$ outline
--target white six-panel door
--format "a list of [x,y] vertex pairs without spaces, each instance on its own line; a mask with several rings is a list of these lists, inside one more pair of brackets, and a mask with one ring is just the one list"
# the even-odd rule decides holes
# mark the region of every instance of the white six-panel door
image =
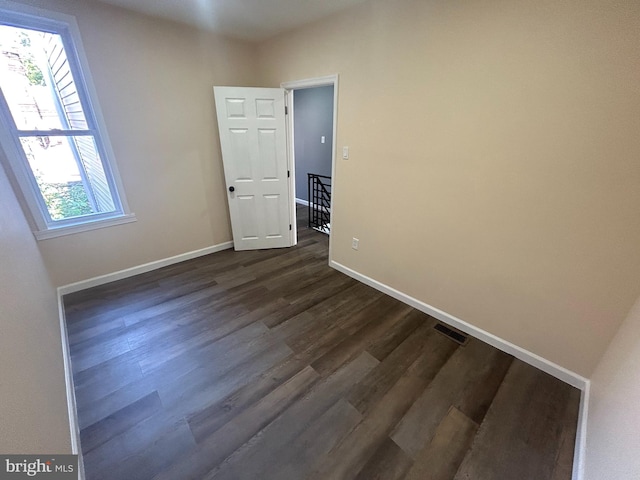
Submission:
[[274,248],[291,246],[289,189],[285,115],[285,93],[283,88],[214,87],[218,124],[235,250],[244,250]]

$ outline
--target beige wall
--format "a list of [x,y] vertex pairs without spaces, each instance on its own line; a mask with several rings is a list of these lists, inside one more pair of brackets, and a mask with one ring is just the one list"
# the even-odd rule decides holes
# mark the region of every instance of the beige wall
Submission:
[[589,410],[585,480],[620,479],[633,479],[640,478],[640,441],[638,435],[640,428],[640,368],[640,298],[620,329],[598,365],[592,378]]
[[[640,161],[640,112],[639,3],[629,0],[514,1],[374,0],[362,6],[263,43],[259,50],[264,83],[268,85],[335,73],[340,75],[337,145],[349,145],[351,158],[337,163],[333,225],[333,259],[582,375],[589,376],[640,291]],[[351,237],[360,238],[360,251],[351,250]]]
[[252,85],[257,77],[254,46],[222,39],[176,23],[156,19],[98,3],[73,0],[26,0],[22,2],[76,16],[95,85],[128,201],[139,221],[133,223],[39,242],[43,257],[56,286],[63,285],[232,240],[215,115],[213,85]]
[[56,293],[48,275],[30,229],[21,213],[20,208],[7,180],[4,170],[0,167],[0,426],[0,453],[71,453],[70,434],[67,406]]

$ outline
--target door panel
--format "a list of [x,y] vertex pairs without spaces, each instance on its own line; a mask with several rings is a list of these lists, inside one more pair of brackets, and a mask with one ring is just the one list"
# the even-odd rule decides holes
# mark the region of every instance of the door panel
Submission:
[[284,89],[231,87],[214,87],[220,139],[235,249],[240,250],[287,247],[293,245],[290,230],[290,191],[287,173],[288,167],[285,120]]

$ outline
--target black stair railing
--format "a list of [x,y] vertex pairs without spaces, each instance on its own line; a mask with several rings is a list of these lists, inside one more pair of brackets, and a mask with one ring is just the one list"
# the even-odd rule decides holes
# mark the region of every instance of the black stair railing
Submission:
[[330,219],[331,197],[331,177],[323,175],[308,173],[308,188],[309,210],[309,227],[316,229],[325,233],[330,233]]

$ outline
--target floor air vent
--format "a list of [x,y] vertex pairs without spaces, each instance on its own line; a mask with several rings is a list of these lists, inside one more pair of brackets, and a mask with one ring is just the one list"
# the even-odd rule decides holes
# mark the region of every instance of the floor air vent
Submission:
[[465,345],[468,341],[468,337],[460,331],[453,329],[441,323],[437,323],[434,327],[435,330],[444,335],[455,342],[461,345]]

